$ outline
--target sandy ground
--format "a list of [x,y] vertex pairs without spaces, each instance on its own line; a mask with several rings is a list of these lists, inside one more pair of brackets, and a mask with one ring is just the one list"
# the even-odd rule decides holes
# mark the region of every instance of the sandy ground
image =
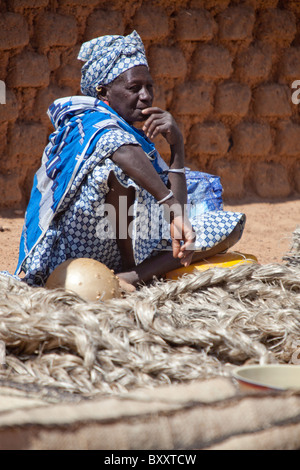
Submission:
[[[282,202],[271,203],[267,202],[244,203],[237,205],[233,205],[225,204],[224,209],[244,212],[247,217],[247,221],[244,233],[242,239],[235,245],[234,249],[240,252],[255,255],[261,264],[276,263],[282,263],[282,257],[290,250],[293,232],[300,223],[300,199],[295,199]],[[14,273],[17,264],[19,240],[22,228],[24,214],[19,211],[0,211],[0,270],[5,270]]]

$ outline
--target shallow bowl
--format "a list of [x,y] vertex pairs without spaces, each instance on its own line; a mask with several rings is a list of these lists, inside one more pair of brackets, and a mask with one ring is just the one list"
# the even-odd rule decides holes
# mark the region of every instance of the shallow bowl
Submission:
[[241,389],[251,390],[276,390],[280,391],[291,390],[300,390],[300,365],[290,364],[272,364],[268,365],[251,365],[238,367],[233,372],[233,376],[238,382]]

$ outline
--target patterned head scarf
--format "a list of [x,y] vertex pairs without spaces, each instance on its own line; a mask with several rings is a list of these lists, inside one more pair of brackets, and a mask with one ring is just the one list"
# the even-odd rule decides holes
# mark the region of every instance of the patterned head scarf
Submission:
[[97,97],[96,86],[110,83],[122,73],[131,68],[138,65],[144,65],[148,67],[144,46],[140,37],[136,31],[131,32],[128,36],[108,35],[97,38],[87,42],[83,43],[79,52],[78,59],[86,62],[82,67],[81,86],[81,92],[85,95]]

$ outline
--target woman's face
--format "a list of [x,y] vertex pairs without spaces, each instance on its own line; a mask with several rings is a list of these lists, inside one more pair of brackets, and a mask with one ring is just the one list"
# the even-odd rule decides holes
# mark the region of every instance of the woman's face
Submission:
[[147,67],[143,65],[139,65],[129,69],[116,78],[112,83],[105,87],[106,89],[106,94],[105,98],[108,102],[110,107],[114,109],[119,115],[129,123],[132,124],[139,121],[144,121],[147,117],[147,115],[142,114],[142,110],[152,106],[153,98],[153,81]]

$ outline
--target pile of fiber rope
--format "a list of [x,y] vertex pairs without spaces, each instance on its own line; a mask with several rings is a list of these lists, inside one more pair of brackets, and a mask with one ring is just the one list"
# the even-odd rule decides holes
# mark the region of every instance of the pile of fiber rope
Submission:
[[70,392],[90,396],[96,394],[115,394],[143,386],[155,387],[161,384],[183,382],[230,374],[232,367],[246,362],[259,363],[291,363],[295,360],[300,344],[300,229],[295,232],[291,252],[286,255],[282,264],[245,264],[232,268],[215,268],[187,275],[175,281],[158,280],[149,286],[143,286],[135,292],[122,298],[96,303],[86,302],[77,296],[62,290],[50,291],[43,288],[34,288],[6,276],[0,275],[0,381],[13,384],[34,384],[40,387],[52,387],[63,392]]

